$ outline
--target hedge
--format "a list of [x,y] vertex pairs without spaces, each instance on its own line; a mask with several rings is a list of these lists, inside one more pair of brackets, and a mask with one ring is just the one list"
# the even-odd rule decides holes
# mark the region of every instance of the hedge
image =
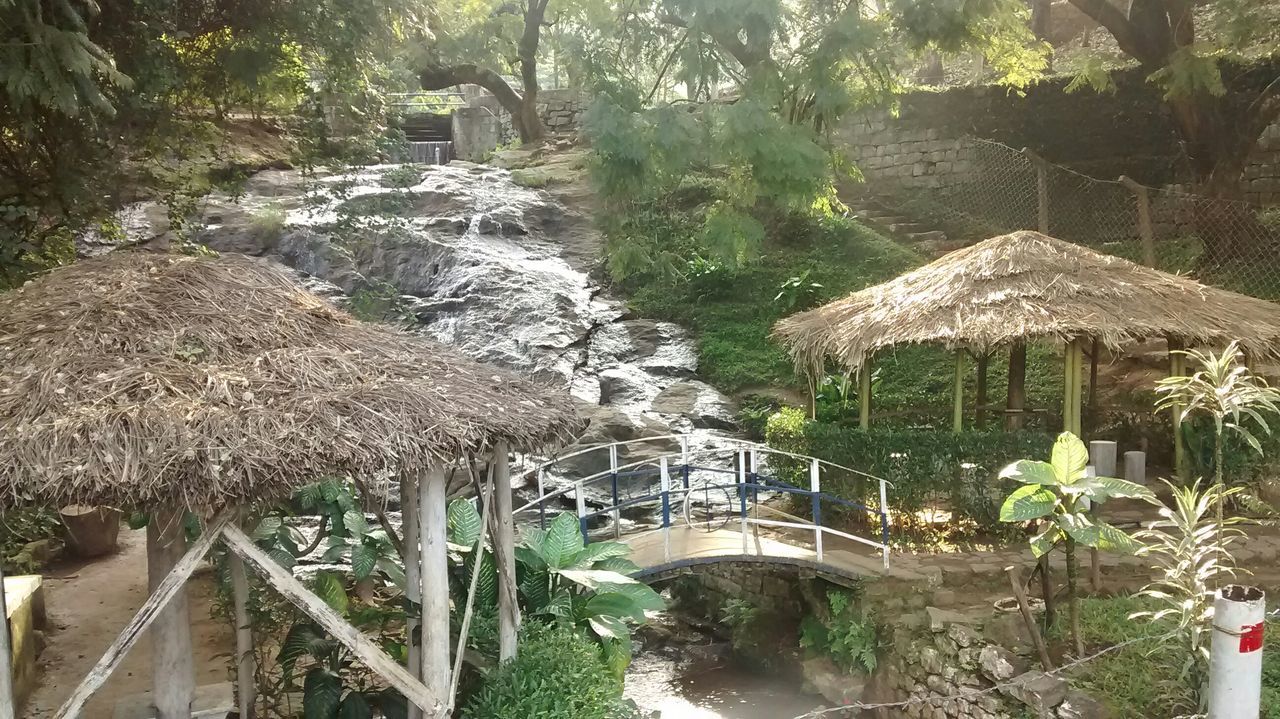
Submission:
[[[784,408],[770,417],[766,426],[766,443],[775,449],[812,456],[871,474],[890,481],[889,506],[896,526],[920,529],[928,525],[915,515],[928,508],[942,508],[952,512],[951,526],[970,522],[982,531],[1009,531],[1008,525],[999,525],[998,508],[1011,487],[995,477],[1004,466],[1021,458],[1047,459],[1055,437],[1041,432],[959,432],[884,428],[864,430],[850,426],[809,420],[801,409]],[[822,491],[871,506],[878,495],[876,482],[861,475],[838,471],[824,471]],[[772,468],[784,481],[807,487],[807,469],[799,462],[773,460]]]

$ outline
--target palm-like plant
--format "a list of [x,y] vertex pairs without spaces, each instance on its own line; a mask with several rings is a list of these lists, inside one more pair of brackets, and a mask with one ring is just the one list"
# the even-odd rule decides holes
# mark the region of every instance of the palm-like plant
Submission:
[[[1176,420],[1179,425],[1190,416],[1200,414],[1213,418],[1215,434],[1214,455],[1214,484],[1221,490],[1224,483],[1223,466],[1224,432],[1229,429],[1237,433],[1257,452],[1262,453],[1262,446],[1253,430],[1245,426],[1248,421],[1265,434],[1270,434],[1270,428],[1262,413],[1280,414],[1280,390],[1269,386],[1265,380],[1255,375],[1243,363],[1238,343],[1232,342],[1222,354],[1206,353],[1193,350],[1180,352],[1201,367],[1192,376],[1167,377],[1157,383],[1157,409],[1181,408]],[[1220,532],[1223,521],[1222,503],[1217,503],[1217,519]]]
[[1202,491],[1198,483],[1190,487],[1178,487],[1168,482],[1172,493],[1171,504],[1160,509],[1161,519],[1133,536],[1145,544],[1137,552],[1139,556],[1151,557],[1162,576],[1139,592],[1163,606],[1159,610],[1134,613],[1130,618],[1147,618],[1154,622],[1170,622],[1175,624],[1173,640],[1184,649],[1176,655],[1175,675],[1169,694],[1193,713],[1199,706],[1199,696],[1207,678],[1210,627],[1213,611],[1213,588],[1224,578],[1234,576],[1229,546],[1243,534],[1228,527],[1238,519],[1227,519],[1223,528],[1208,515],[1241,489],[1216,484]]
[[1088,452],[1082,441],[1070,432],[1064,432],[1056,439],[1050,461],[1020,460],[1001,470],[1000,477],[1014,480],[1026,485],[1009,494],[1000,510],[1000,521],[1021,522],[1044,520],[1043,530],[1029,541],[1035,557],[1044,556],[1060,542],[1064,543],[1067,565],[1068,597],[1072,638],[1078,655],[1083,655],[1077,590],[1078,574],[1075,556],[1076,544],[1107,550],[1130,553],[1137,549],[1137,543],[1125,532],[1090,515],[1087,504],[1114,498],[1136,498],[1155,503],[1155,495],[1142,485],[1115,478],[1087,476]]

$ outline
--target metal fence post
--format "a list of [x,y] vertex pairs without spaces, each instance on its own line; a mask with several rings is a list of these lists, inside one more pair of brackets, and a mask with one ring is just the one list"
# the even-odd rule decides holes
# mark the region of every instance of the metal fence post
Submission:
[[613,510],[612,517],[615,539],[620,539],[620,513],[617,507],[619,503],[618,490],[618,469],[619,463],[617,445],[613,444],[609,446],[609,452],[611,479],[611,491]]
[[1032,164],[1035,170],[1036,176],[1037,206],[1037,228],[1041,234],[1049,235],[1049,193],[1046,161],[1028,148],[1023,148],[1022,153]]
[[588,522],[586,516],[586,511],[584,489],[582,482],[578,482],[575,486],[575,496],[580,529],[583,539],[584,545],[589,544],[588,527]]
[[879,485],[881,530],[883,565],[887,571],[889,568],[889,519],[887,501],[887,482],[881,478],[878,483]]
[[823,559],[823,540],[821,511],[820,484],[820,468],[819,459],[813,458],[810,465],[810,482],[815,541],[816,558],[820,563]]
[[1154,239],[1154,231],[1151,218],[1150,197],[1146,187],[1126,176],[1122,175],[1118,178],[1120,183],[1133,193],[1137,209],[1138,227],[1142,248],[1143,263],[1151,268],[1156,266]]
[[544,480],[544,469],[538,469],[537,474],[537,486],[539,502],[538,504],[539,518],[539,524],[541,529],[546,530],[546,510]]
[[662,526],[664,545],[664,562],[669,562],[671,557],[670,536],[670,478],[667,459],[663,456],[660,460],[660,484],[662,507]]
[[749,554],[749,543],[746,478],[747,472],[745,451],[740,449],[737,454],[737,476],[738,480],[737,484],[740,504],[740,510],[742,545],[742,551],[744,555]]

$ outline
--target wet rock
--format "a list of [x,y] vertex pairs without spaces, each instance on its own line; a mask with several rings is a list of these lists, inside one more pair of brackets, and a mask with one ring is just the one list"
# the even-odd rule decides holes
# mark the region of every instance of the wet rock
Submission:
[[942,609],[930,606],[925,609],[928,616],[930,629],[934,632],[943,632],[952,624],[976,625],[981,623],[969,615],[954,611]]
[[1026,671],[1027,667],[1027,662],[1008,650],[993,644],[982,648],[978,658],[978,662],[983,675],[990,680],[997,683],[1006,681]]
[[805,690],[819,694],[831,704],[844,705],[859,701],[863,694],[867,681],[865,677],[851,675],[842,671],[827,657],[806,659],[802,665]]
[[655,397],[651,406],[654,411],[665,414],[682,415],[691,418],[695,427],[711,429],[731,430],[736,428],[732,407],[721,395],[707,384],[694,380],[684,380],[670,385]]
[[971,628],[961,623],[954,623],[947,627],[947,636],[955,642],[958,647],[969,647],[981,641],[981,636]]
[[1071,690],[1062,704],[1058,707],[1057,716],[1061,719],[1110,719],[1111,715],[1105,704],[1084,692],[1077,690]]
[[1020,655],[1029,655],[1034,649],[1034,644],[1028,631],[1025,622],[1020,614],[1010,613],[999,613],[984,625],[984,636],[991,642],[1011,650]]
[[1019,701],[1038,714],[1046,715],[1053,709],[1064,702],[1070,688],[1066,681],[1055,676],[1049,675],[1037,670],[1033,670],[1020,675],[1011,686],[1001,689],[1001,692]]

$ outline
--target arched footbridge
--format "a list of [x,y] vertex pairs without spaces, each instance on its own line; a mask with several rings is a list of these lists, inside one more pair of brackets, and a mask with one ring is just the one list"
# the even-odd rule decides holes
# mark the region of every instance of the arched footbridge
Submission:
[[[871,576],[919,577],[912,570],[892,566],[889,543],[891,483],[859,470],[733,438],[707,433],[653,437],[583,448],[551,459],[512,478],[538,490],[535,498],[514,510],[518,523],[545,525],[557,513],[574,511],[586,542],[608,539],[625,542],[633,548],[631,559],[639,568],[635,578],[651,581],[682,573],[697,565],[725,562],[758,562],[798,566],[841,583]],[[863,502],[823,491],[824,480],[862,489],[869,495]]]

